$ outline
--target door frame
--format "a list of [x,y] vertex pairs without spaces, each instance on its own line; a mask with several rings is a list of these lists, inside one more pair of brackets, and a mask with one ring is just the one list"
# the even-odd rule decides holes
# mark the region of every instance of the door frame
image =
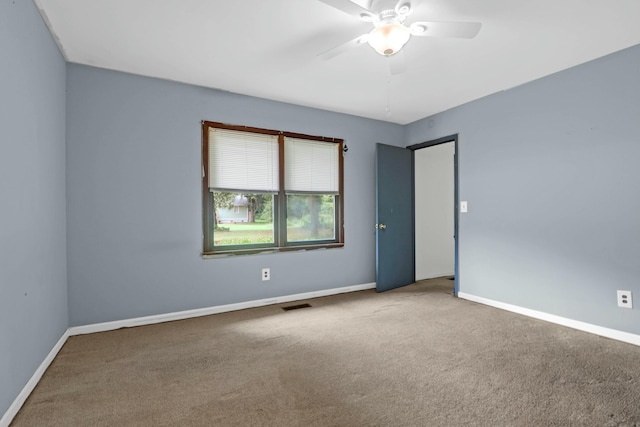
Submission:
[[[415,152],[417,150],[434,146],[450,142],[454,142],[454,295],[458,297],[459,287],[459,211],[458,207],[459,191],[459,187],[458,164],[459,160],[458,141],[458,134],[454,134],[408,146],[406,148],[412,151],[413,166],[415,172]],[[414,188],[413,201],[415,207],[415,190]],[[415,264],[415,242],[414,244],[414,266]],[[414,234],[415,232],[415,211],[414,213]],[[414,181],[415,179],[415,173],[414,171]]]

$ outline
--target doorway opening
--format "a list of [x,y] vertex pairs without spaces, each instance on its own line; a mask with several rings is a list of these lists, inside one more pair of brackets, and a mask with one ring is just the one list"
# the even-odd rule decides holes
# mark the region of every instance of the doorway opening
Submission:
[[415,281],[441,277],[454,277],[454,295],[458,294],[459,285],[458,270],[458,159],[458,138],[457,134],[406,147],[413,151],[414,165],[414,233]]

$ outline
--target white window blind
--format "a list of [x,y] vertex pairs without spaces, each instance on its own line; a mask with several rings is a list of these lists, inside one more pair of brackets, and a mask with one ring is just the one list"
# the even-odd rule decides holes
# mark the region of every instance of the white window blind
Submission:
[[209,128],[209,188],[219,190],[236,190],[277,193],[279,189],[279,149],[277,136],[217,128]]
[[285,137],[285,190],[289,193],[302,193],[311,192],[329,194],[339,194],[339,144]]

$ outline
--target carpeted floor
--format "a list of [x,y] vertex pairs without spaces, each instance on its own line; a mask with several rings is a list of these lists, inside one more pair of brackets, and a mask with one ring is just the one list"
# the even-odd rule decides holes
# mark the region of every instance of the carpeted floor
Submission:
[[304,301],[312,307],[286,311],[277,305],[199,318],[75,337],[69,339],[11,425],[16,426],[322,426],[640,426],[640,347],[623,343],[513,314],[453,297],[453,282],[445,278],[422,282],[382,294],[365,291]]

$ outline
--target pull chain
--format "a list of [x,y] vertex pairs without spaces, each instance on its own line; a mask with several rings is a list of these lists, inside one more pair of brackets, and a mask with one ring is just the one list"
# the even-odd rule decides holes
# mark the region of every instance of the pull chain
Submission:
[[387,118],[391,118],[390,98],[390,92],[391,76],[390,74],[387,80],[386,101],[386,103],[385,114]]

